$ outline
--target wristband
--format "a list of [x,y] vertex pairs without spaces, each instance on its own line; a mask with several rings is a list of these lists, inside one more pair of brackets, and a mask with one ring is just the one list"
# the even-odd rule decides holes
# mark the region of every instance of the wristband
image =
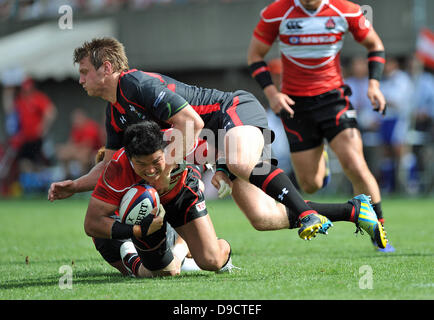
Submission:
[[256,62],[249,65],[249,69],[252,77],[258,82],[262,89],[263,89],[268,86],[273,84],[273,83],[270,72],[269,73],[269,68],[265,61],[259,61],[261,62]]
[[225,173],[229,178],[232,181],[236,179],[237,177],[229,171],[229,170],[225,162],[224,163],[225,159],[223,158],[219,159],[218,159],[216,163],[216,172],[221,171]]
[[111,231],[111,239],[116,239],[120,240],[127,239],[131,238],[133,235],[133,225],[124,224],[117,221],[115,221],[112,226]]
[[374,52],[369,52],[368,57],[368,59],[369,79],[374,79],[380,81],[383,73],[385,61],[385,51],[372,51]]

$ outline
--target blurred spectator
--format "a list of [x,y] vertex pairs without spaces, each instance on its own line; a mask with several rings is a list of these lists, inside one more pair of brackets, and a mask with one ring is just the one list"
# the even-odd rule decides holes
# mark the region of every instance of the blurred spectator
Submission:
[[381,82],[381,88],[387,102],[387,111],[384,117],[382,117],[379,130],[384,151],[384,155],[381,166],[382,184],[381,186],[385,192],[392,192],[397,191],[406,185],[406,176],[403,176],[403,172],[400,167],[402,158],[407,152],[407,137],[409,132],[410,118],[412,112],[413,102],[413,85],[410,76],[405,72],[400,70],[398,60],[393,57],[388,57],[384,70],[384,76]]
[[[6,153],[9,155],[10,163],[6,166],[0,167],[0,177],[8,181],[15,181],[18,179],[27,179],[26,175],[38,172],[44,169],[49,164],[43,152],[43,142],[57,114],[56,108],[48,96],[36,88],[31,78],[26,78],[21,85],[16,95],[12,101],[13,106],[5,106],[6,110],[13,110],[17,113],[18,123],[17,129],[9,139]],[[18,176],[14,170],[10,170],[14,163],[18,165]],[[2,192],[8,193],[7,189]]]
[[103,144],[101,134],[102,129],[97,122],[88,117],[84,110],[77,108],[72,112],[72,127],[70,133],[69,140],[64,144],[59,145],[57,149],[57,158],[62,163],[65,173],[67,179],[73,179],[86,173],[89,172],[93,165],[94,165],[93,160],[102,144]]
[[421,183],[413,186],[415,193],[420,191],[427,192],[431,191],[434,186],[434,166],[432,160],[434,156],[434,68],[432,69],[415,57],[412,61],[411,70],[415,89],[413,98],[415,105],[412,119],[413,121],[413,126],[410,137],[413,148],[412,148],[414,159],[407,159],[407,162],[416,162],[416,176]]

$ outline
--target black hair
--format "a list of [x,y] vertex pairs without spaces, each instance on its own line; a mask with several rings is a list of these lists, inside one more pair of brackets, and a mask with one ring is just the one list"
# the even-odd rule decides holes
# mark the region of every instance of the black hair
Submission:
[[163,138],[163,133],[160,127],[156,122],[152,121],[145,121],[136,124],[130,125],[125,131],[123,139],[123,143],[127,157],[130,159],[135,156],[149,155],[154,153],[159,150],[163,150],[167,146],[167,142]]

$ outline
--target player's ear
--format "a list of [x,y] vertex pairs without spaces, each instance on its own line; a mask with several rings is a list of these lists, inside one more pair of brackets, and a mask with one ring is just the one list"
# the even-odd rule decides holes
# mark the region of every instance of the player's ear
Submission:
[[102,67],[103,65],[103,70],[105,75],[109,75],[113,73],[113,68],[112,64],[108,61],[104,61]]

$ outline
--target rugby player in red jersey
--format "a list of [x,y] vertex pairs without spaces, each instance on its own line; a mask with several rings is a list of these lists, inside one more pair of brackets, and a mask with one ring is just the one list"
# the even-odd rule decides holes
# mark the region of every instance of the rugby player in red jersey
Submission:
[[[192,256],[198,266],[203,270],[222,272],[229,271],[233,268],[230,255],[230,245],[226,240],[217,238],[213,225],[207,211],[203,194],[195,171],[184,162],[167,164],[165,151],[168,139],[164,139],[158,124],[152,121],[145,121],[126,128],[124,138],[124,147],[117,151],[104,169],[92,194],[86,215],[84,225],[86,234],[97,239],[97,247],[110,247],[109,244],[115,244],[126,239],[131,239],[138,253],[122,257],[126,267],[137,277],[144,277],[176,275],[180,272],[181,262],[172,252],[166,236],[168,222],[185,241]],[[164,217],[149,215],[143,219],[139,225],[130,225],[119,222],[114,216],[119,207],[123,196],[131,187],[140,182],[144,182],[154,187],[159,194],[165,213]],[[113,255],[118,255],[119,250],[118,245],[112,245]],[[106,257],[110,253],[105,252]]]
[[[298,182],[304,192],[313,193],[322,187],[327,170],[324,155],[324,139],[327,139],[329,145],[339,159],[344,172],[351,182],[355,194],[365,193],[371,195],[374,209],[379,220],[384,224],[379,186],[369,169],[363,154],[363,146],[361,136],[357,127],[356,114],[349,100],[351,89],[343,83],[339,58],[345,34],[348,30],[358,42],[368,50],[369,78],[368,96],[372,103],[374,110],[385,113],[385,100],[379,85],[385,60],[385,53],[382,41],[370,23],[364,16],[359,5],[346,0],[277,0],[262,10],[259,23],[255,27],[248,51],[247,61],[252,75],[263,89],[273,111],[280,115],[290,146],[291,158]],[[273,83],[264,59],[276,38],[279,44],[283,68],[281,88],[277,88]],[[389,245],[387,249],[393,251],[393,247]]]

